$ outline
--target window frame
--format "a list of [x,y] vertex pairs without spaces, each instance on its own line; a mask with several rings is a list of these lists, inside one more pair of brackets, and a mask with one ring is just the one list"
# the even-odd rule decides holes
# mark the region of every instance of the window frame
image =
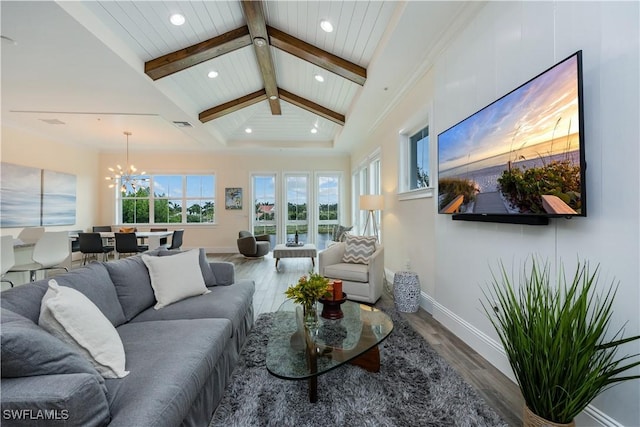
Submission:
[[[437,171],[434,167],[434,162],[436,150],[433,138],[433,126],[431,120],[431,105],[427,105],[427,114],[422,113],[415,116],[406,123],[404,128],[398,131],[398,157],[399,161],[398,170],[398,200],[409,200],[423,198],[430,198],[434,196],[436,176]],[[411,160],[411,137],[426,128],[428,128],[429,136],[428,153],[429,173],[429,186],[412,189],[410,188]]]
[[[208,172],[206,173],[194,173],[181,174],[171,173],[158,173],[141,175],[137,177],[148,179],[148,197],[142,197],[136,196],[132,197],[128,197],[121,192],[119,185],[115,187],[115,197],[116,223],[120,224],[143,225],[166,225],[171,226],[216,225],[216,174]],[[213,181],[211,200],[213,207],[213,216],[211,222],[187,222],[187,208],[189,201],[197,200],[208,200],[208,197],[187,197],[187,178],[192,176],[205,177],[211,177]],[[177,200],[180,199],[181,207],[181,222],[155,222],[155,200]],[[148,201],[148,213],[149,217],[147,222],[124,222],[123,213],[123,204],[125,200],[133,200],[131,199]],[[165,197],[155,197],[155,177],[176,177],[180,177],[181,183],[181,197],[173,197],[169,195]]]
[[[329,226],[342,224],[344,219],[344,213],[346,210],[344,196],[344,176],[342,172],[338,171],[319,171],[315,173],[313,197],[315,201],[314,206],[315,206],[312,225],[310,227],[314,230],[313,239],[319,250],[326,249],[319,242],[326,243],[319,231],[319,227],[323,225]],[[329,219],[325,220],[320,219],[320,206],[323,201],[321,197],[320,182],[322,178],[329,178],[337,180],[337,218],[334,220]]]

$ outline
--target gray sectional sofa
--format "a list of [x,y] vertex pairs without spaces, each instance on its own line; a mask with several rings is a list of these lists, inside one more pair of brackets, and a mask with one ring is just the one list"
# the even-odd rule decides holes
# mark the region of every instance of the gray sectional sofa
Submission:
[[[78,290],[92,301],[114,326],[122,341],[126,357],[126,370],[130,372],[125,378],[104,379],[87,360],[69,346],[38,326],[41,302],[49,283],[44,280],[10,289],[1,293],[0,302],[2,342],[1,421],[2,426],[136,426],[206,426],[220,400],[254,320],[252,303],[255,286],[251,280],[235,280],[234,264],[222,262],[208,263],[201,249],[200,264],[209,293],[184,299],[157,310],[153,307],[155,300],[147,268],[139,255],[111,262],[95,263],[55,276],[57,284]],[[151,254],[160,256],[170,254],[160,251]]]

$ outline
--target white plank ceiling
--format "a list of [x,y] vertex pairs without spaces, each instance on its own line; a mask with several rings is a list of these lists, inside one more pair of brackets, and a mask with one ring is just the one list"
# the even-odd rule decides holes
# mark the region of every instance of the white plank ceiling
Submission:
[[[348,150],[350,141],[341,143],[340,136],[351,125],[350,117],[362,102],[377,104],[376,114],[380,115],[404,86],[396,80],[409,80],[439,40],[422,40],[416,51],[416,41],[407,38],[420,33],[420,28],[402,28],[402,21],[418,10],[412,3],[389,1],[263,1],[262,6],[267,25],[367,69],[368,79],[364,87],[274,47],[270,47],[278,87],[347,117],[343,126],[281,99],[282,116],[273,115],[266,100],[204,123],[199,122],[198,113],[265,88],[254,48],[250,45],[154,81],[144,74],[145,62],[247,25],[240,1],[122,1],[24,2],[2,1],[2,36],[16,41],[2,40],[2,110],[4,123],[79,144],[93,145],[101,150],[122,149],[122,131],[132,131],[131,145],[143,149],[217,150],[250,147],[276,148],[287,147]],[[438,26],[442,35],[467,4],[462,2],[428,2],[420,7],[426,25]],[[404,31],[406,53],[401,54],[405,65],[384,63],[385,54],[397,59],[398,52],[384,52],[399,41],[393,36]],[[365,134],[378,115],[363,123],[362,119],[349,134]],[[168,21],[172,13],[181,13],[187,19],[183,26],[174,26]],[[324,19],[331,21],[335,29],[332,33],[325,33],[318,24]],[[174,125],[174,121],[190,122],[191,127],[184,128]],[[209,71],[219,72],[216,78],[207,78]],[[318,74],[325,78],[321,84],[313,77]],[[376,80],[376,75],[385,76],[388,81]],[[50,125],[52,119],[65,124]]]

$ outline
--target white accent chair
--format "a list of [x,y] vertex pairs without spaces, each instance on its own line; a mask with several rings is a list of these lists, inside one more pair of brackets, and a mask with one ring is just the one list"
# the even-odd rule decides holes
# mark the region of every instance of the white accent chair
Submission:
[[0,265],[1,263],[0,272],[0,281],[4,282],[9,283],[11,287],[15,287],[14,286],[13,282],[9,280],[4,277],[7,272],[15,265],[15,256],[13,242],[13,236],[9,235],[4,235],[6,236],[1,236],[1,254]]
[[369,264],[363,264],[343,263],[343,257],[346,246],[346,242],[337,242],[318,254],[318,269],[320,275],[330,279],[337,279],[343,281],[343,292],[347,293],[347,298],[351,300],[369,303],[373,304],[381,297],[384,286],[384,249],[382,244],[376,244],[376,249],[369,259]]
[[68,272],[68,267],[61,265],[71,256],[71,246],[68,231],[59,231],[57,232],[45,232],[39,240],[35,244],[32,256],[32,263],[17,265],[11,268],[8,272],[30,272],[30,282],[36,281],[36,272],[42,270],[63,269]]
[[45,227],[25,227],[18,235],[17,239],[26,244],[34,244],[41,238],[45,231]]

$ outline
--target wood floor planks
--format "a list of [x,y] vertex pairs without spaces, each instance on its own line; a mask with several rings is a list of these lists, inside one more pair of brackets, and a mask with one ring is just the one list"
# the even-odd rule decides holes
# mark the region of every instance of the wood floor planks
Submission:
[[[416,313],[402,313],[412,326],[467,382],[473,386],[481,397],[511,426],[522,426],[522,415],[523,401],[518,386],[510,380],[456,336],[446,329],[429,314],[421,309]],[[275,267],[275,261],[270,254],[260,259],[248,259],[239,254],[208,254],[209,260],[230,261],[236,266],[236,277],[254,280],[256,284],[256,291],[254,297],[255,317],[262,313],[275,311],[285,299],[284,292],[288,286],[297,282],[298,278],[313,269],[310,258],[293,258],[281,259],[277,271]],[[392,297],[386,292],[382,298],[387,301],[391,301]]]

